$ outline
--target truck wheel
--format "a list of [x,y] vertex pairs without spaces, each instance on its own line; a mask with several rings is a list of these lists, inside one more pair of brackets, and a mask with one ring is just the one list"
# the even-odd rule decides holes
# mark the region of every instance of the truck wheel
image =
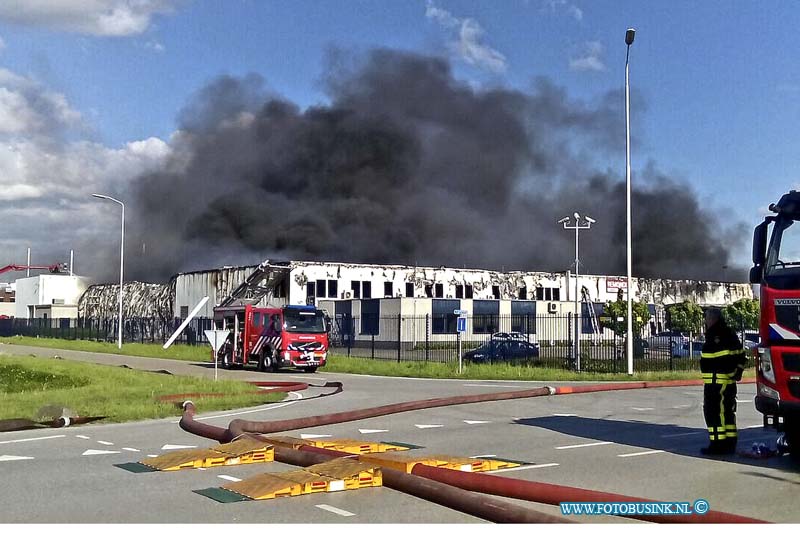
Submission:
[[272,372],[274,369],[273,364],[273,360],[271,354],[267,353],[263,353],[259,361],[258,367],[260,371],[265,372]]
[[218,360],[218,365],[223,369],[228,370],[232,368],[231,354],[227,352],[219,353]]
[[318,367],[314,366],[315,367],[306,367],[302,370],[307,373],[314,373],[316,372]]
[[796,460],[800,461],[800,418],[795,417],[785,420],[784,424],[785,430],[785,437],[787,442],[790,455]]

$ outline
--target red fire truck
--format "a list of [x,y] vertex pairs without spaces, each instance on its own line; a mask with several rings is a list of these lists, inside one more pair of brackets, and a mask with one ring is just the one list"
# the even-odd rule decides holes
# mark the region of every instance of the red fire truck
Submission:
[[[800,192],[790,191],[768,209],[775,215],[768,216],[755,228],[753,244],[753,266],[750,272],[750,282],[760,284],[760,328],[761,344],[756,348],[757,392],[755,403],[757,410],[763,414],[765,423],[785,432],[785,442],[791,454],[800,457],[800,223]],[[770,238],[767,231],[773,226]]]
[[307,372],[314,372],[320,367],[325,365],[329,345],[328,336],[328,320],[322,311],[312,306],[289,305],[279,308],[263,308],[250,305],[222,306],[214,308],[214,321],[217,329],[226,329],[231,332],[228,339],[219,351],[218,360],[221,367],[226,368],[256,364],[260,371],[272,371],[282,367],[292,367],[301,368]]

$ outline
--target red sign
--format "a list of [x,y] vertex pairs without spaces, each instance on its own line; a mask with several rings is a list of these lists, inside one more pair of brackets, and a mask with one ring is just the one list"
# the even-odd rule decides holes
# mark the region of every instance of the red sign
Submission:
[[609,292],[615,291],[619,289],[627,290],[627,278],[623,277],[607,277],[606,280],[606,291]]

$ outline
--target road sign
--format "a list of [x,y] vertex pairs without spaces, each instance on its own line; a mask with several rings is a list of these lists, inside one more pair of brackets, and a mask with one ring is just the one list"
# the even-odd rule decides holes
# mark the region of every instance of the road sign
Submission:
[[460,316],[457,320],[457,332],[459,333],[463,333],[467,331],[467,318],[464,316]]
[[454,315],[459,315],[464,316],[468,315],[468,311],[467,310],[459,309],[455,309],[453,312]]
[[231,331],[228,330],[205,330],[204,333],[208,341],[211,345],[214,352],[216,354],[224,343]]

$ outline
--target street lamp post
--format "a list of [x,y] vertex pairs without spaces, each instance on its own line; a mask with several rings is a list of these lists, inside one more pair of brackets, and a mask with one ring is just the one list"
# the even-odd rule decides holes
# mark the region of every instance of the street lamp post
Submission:
[[113,201],[121,206],[121,233],[120,256],[120,272],[119,291],[118,302],[119,306],[118,321],[118,348],[122,349],[123,325],[123,276],[124,254],[124,244],[125,210],[124,203],[116,199],[106,195],[96,194],[92,194],[93,197]]
[[581,216],[576,211],[573,215],[575,219],[575,226],[567,226],[571,217],[564,217],[557,222],[563,224],[563,228],[567,230],[575,230],[575,291],[574,295],[575,305],[575,339],[573,356],[575,361],[577,371],[581,370],[580,361],[580,319],[581,315],[579,305],[579,230],[589,230],[591,225],[597,221],[592,218],[584,215],[585,224],[581,224],[580,220]]
[[630,48],[634,41],[635,29],[629,28],[626,32],[625,41],[627,46],[625,70],[625,94],[626,116],[626,252],[627,274],[627,323],[626,334],[627,340],[626,345],[628,374],[633,375],[632,301],[632,257],[631,200],[631,175],[630,152],[630,114],[629,81],[629,58]]

